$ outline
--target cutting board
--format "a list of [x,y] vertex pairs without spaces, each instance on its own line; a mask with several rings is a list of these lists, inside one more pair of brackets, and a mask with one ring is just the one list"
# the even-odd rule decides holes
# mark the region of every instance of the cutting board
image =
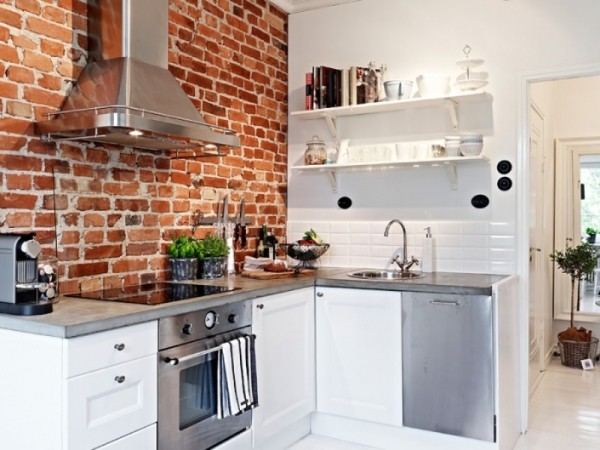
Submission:
[[302,276],[313,275],[315,271],[311,270],[304,269],[298,273],[295,273],[292,269],[285,272],[266,272],[263,270],[254,270],[242,271],[241,276],[245,277],[262,280],[266,280],[286,278],[297,277]]

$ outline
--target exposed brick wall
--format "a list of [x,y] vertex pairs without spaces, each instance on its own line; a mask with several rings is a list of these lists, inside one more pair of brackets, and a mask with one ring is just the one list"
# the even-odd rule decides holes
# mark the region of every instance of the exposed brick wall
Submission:
[[[285,237],[287,173],[287,16],[263,0],[170,0],[169,69],[179,81],[207,122],[236,130],[241,137],[242,147],[221,158],[174,159],[167,152],[155,153],[120,147],[69,143],[45,144],[34,134],[33,123],[60,106],[87,60],[87,2],[78,0],[0,0],[0,148],[0,233],[35,231],[44,248],[44,255],[54,255],[56,245],[60,264],[62,293],[168,278],[165,251],[171,236],[183,232],[191,235],[193,214],[215,215],[218,201],[227,191],[230,196],[229,215],[236,213],[241,199],[245,198],[249,217],[253,219],[247,253],[252,254],[259,226],[266,222],[281,240]],[[203,237],[212,227],[201,227],[196,230],[196,237]],[[244,250],[236,252],[236,261],[243,260]],[[54,229],[55,216],[59,235],[57,240]]]

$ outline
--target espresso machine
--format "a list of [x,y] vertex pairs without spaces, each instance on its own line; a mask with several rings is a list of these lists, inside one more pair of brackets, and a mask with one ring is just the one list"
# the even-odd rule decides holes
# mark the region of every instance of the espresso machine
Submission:
[[33,232],[25,234],[0,234],[0,287],[0,313],[23,315],[31,315],[44,314],[52,311],[52,302],[40,301],[40,283],[38,279],[38,257],[41,251],[41,247]]

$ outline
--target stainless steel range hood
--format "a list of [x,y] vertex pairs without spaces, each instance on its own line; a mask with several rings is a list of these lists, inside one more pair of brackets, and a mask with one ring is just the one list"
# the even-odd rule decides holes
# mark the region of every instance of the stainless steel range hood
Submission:
[[233,130],[207,124],[180,85],[167,69],[168,43],[168,0],[90,0],[88,4],[88,14],[90,61],[81,74],[74,88],[59,112],[49,114],[51,119],[36,123],[36,129],[44,141],[79,140],[115,144],[153,150],[184,149],[214,146],[240,147],[240,140]]

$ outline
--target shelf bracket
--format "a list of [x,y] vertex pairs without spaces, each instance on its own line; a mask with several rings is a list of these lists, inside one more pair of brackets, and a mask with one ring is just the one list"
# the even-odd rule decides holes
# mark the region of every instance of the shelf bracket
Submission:
[[327,172],[329,176],[332,187],[332,191],[335,193],[339,192],[338,191],[338,185],[337,174],[335,171],[331,170],[327,170]]
[[331,136],[337,141],[337,128],[336,117],[330,114],[324,114],[323,116],[326,122],[330,132]]
[[450,182],[452,191],[453,190],[457,190],[458,189],[457,178],[457,171],[456,164],[452,163],[446,165],[446,168]]
[[447,99],[445,102],[446,107],[450,116],[450,117],[454,131],[458,129],[458,114],[457,109],[458,105],[455,101],[451,99]]

